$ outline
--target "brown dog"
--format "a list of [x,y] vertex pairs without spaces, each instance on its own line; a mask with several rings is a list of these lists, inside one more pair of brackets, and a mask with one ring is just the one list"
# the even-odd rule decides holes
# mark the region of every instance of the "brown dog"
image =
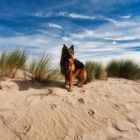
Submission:
[[73,81],[75,77],[78,79],[78,86],[81,87],[83,86],[84,82],[86,82],[86,80],[87,74],[86,69],[83,63],[76,59],[74,59],[74,49],[73,45],[69,48],[68,49],[66,45],[63,45],[61,58],[60,65],[61,69],[61,73],[65,76],[65,82],[64,86],[66,87],[67,83],[69,83],[69,89],[67,90],[72,91],[73,85]]

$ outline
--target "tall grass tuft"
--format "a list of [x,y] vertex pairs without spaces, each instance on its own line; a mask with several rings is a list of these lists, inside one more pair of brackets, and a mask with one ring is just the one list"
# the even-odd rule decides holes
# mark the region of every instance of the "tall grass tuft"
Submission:
[[87,61],[85,65],[87,72],[87,82],[89,82],[95,79],[106,80],[107,76],[106,72],[102,65],[99,63],[91,61]]
[[0,56],[0,71],[2,76],[6,76],[7,75],[7,71],[8,65],[7,67],[8,60],[8,56],[6,51],[2,52],[2,54]]
[[37,81],[42,82],[46,80],[47,74],[49,72],[50,64],[50,58],[51,58],[50,54],[45,54],[47,55],[43,55],[39,58],[35,59],[32,60],[29,66],[29,72],[31,72],[32,76],[32,81],[36,80]]
[[90,82],[95,79],[94,74],[94,65],[92,61],[87,61],[85,65],[87,73],[87,82]]
[[107,68],[107,75],[110,77],[120,77],[120,71],[121,61],[113,60],[107,65],[106,70]]
[[101,79],[101,77],[103,73],[103,68],[101,64],[96,62],[92,63],[94,64],[94,71],[95,79]]
[[135,79],[140,79],[140,66],[133,61],[131,60],[112,60],[107,66],[107,72],[108,76],[113,77],[120,77],[128,79],[137,80]]
[[2,74],[2,75],[12,77],[10,78],[14,78],[16,73],[18,69],[23,69],[25,68],[25,64],[27,60],[28,56],[26,51],[24,50],[16,49],[11,52],[5,52],[7,51],[2,52],[2,54],[0,56],[0,70]]

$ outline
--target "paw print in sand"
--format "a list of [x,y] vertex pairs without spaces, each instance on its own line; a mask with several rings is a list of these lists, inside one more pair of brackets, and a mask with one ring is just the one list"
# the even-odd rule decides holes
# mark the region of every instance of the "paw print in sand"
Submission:
[[83,98],[79,98],[78,101],[80,104],[84,104],[84,99]]
[[91,110],[87,110],[89,111],[87,112],[89,116],[92,116],[90,117],[94,118],[95,112],[94,111],[90,109]]

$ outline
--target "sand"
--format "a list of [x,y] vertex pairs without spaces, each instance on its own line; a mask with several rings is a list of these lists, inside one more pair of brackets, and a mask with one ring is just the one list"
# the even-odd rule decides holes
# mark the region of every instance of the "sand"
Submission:
[[140,81],[134,81],[122,79],[118,79],[110,78],[106,81],[100,81],[96,80],[90,83],[86,84],[83,88],[79,88],[75,85],[73,92],[69,92],[61,87],[63,83],[63,81],[58,82],[54,85],[47,86],[46,84],[34,83],[28,80],[25,82],[23,76],[18,76],[14,79],[7,79],[1,82],[2,89],[0,91],[0,140],[140,140]]

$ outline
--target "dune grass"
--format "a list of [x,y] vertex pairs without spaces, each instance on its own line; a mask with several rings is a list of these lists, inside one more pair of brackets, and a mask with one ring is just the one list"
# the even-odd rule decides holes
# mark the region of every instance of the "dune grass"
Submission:
[[57,80],[60,76],[60,74],[57,69],[53,69],[52,71],[50,67],[52,66],[50,59],[51,61],[51,54],[47,53],[46,54],[42,54],[40,57],[32,59],[28,64],[27,61],[29,60],[29,56],[27,51],[23,49],[15,49],[11,51],[3,51],[0,56],[0,77],[7,77],[14,78],[18,70],[18,69],[25,70],[26,70],[32,74],[32,81],[37,80],[35,81],[41,82],[49,80],[54,81],[52,80]]
[[120,59],[122,60],[113,60],[108,64],[106,70],[107,68],[107,73],[109,77],[118,77],[118,78],[120,77],[128,79],[137,80],[135,79],[140,79],[140,66],[133,61],[134,60],[130,60],[126,59],[127,60]]
[[50,54],[45,54],[47,55],[43,54],[41,57],[34,59],[33,59],[29,65],[29,71],[32,75],[32,81],[36,80],[37,81],[42,82],[46,80],[47,74],[49,71],[50,65],[50,61],[51,57]]
[[87,61],[85,65],[87,73],[87,82],[90,82],[95,79],[94,72],[94,65],[92,61]]
[[103,65],[97,62],[91,61],[87,61],[85,65],[87,72],[87,82],[89,82],[95,79],[105,80],[107,77],[106,71],[105,70],[103,66],[101,66]]
[[3,76],[8,76],[12,78],[14,78],[16,73],[18,69],[24,69],[26,64],[26,62],[28,58],[27,52],[24,50],[16,49],[10,52],[5,51],[1,53],[0,58],[0,71]]

